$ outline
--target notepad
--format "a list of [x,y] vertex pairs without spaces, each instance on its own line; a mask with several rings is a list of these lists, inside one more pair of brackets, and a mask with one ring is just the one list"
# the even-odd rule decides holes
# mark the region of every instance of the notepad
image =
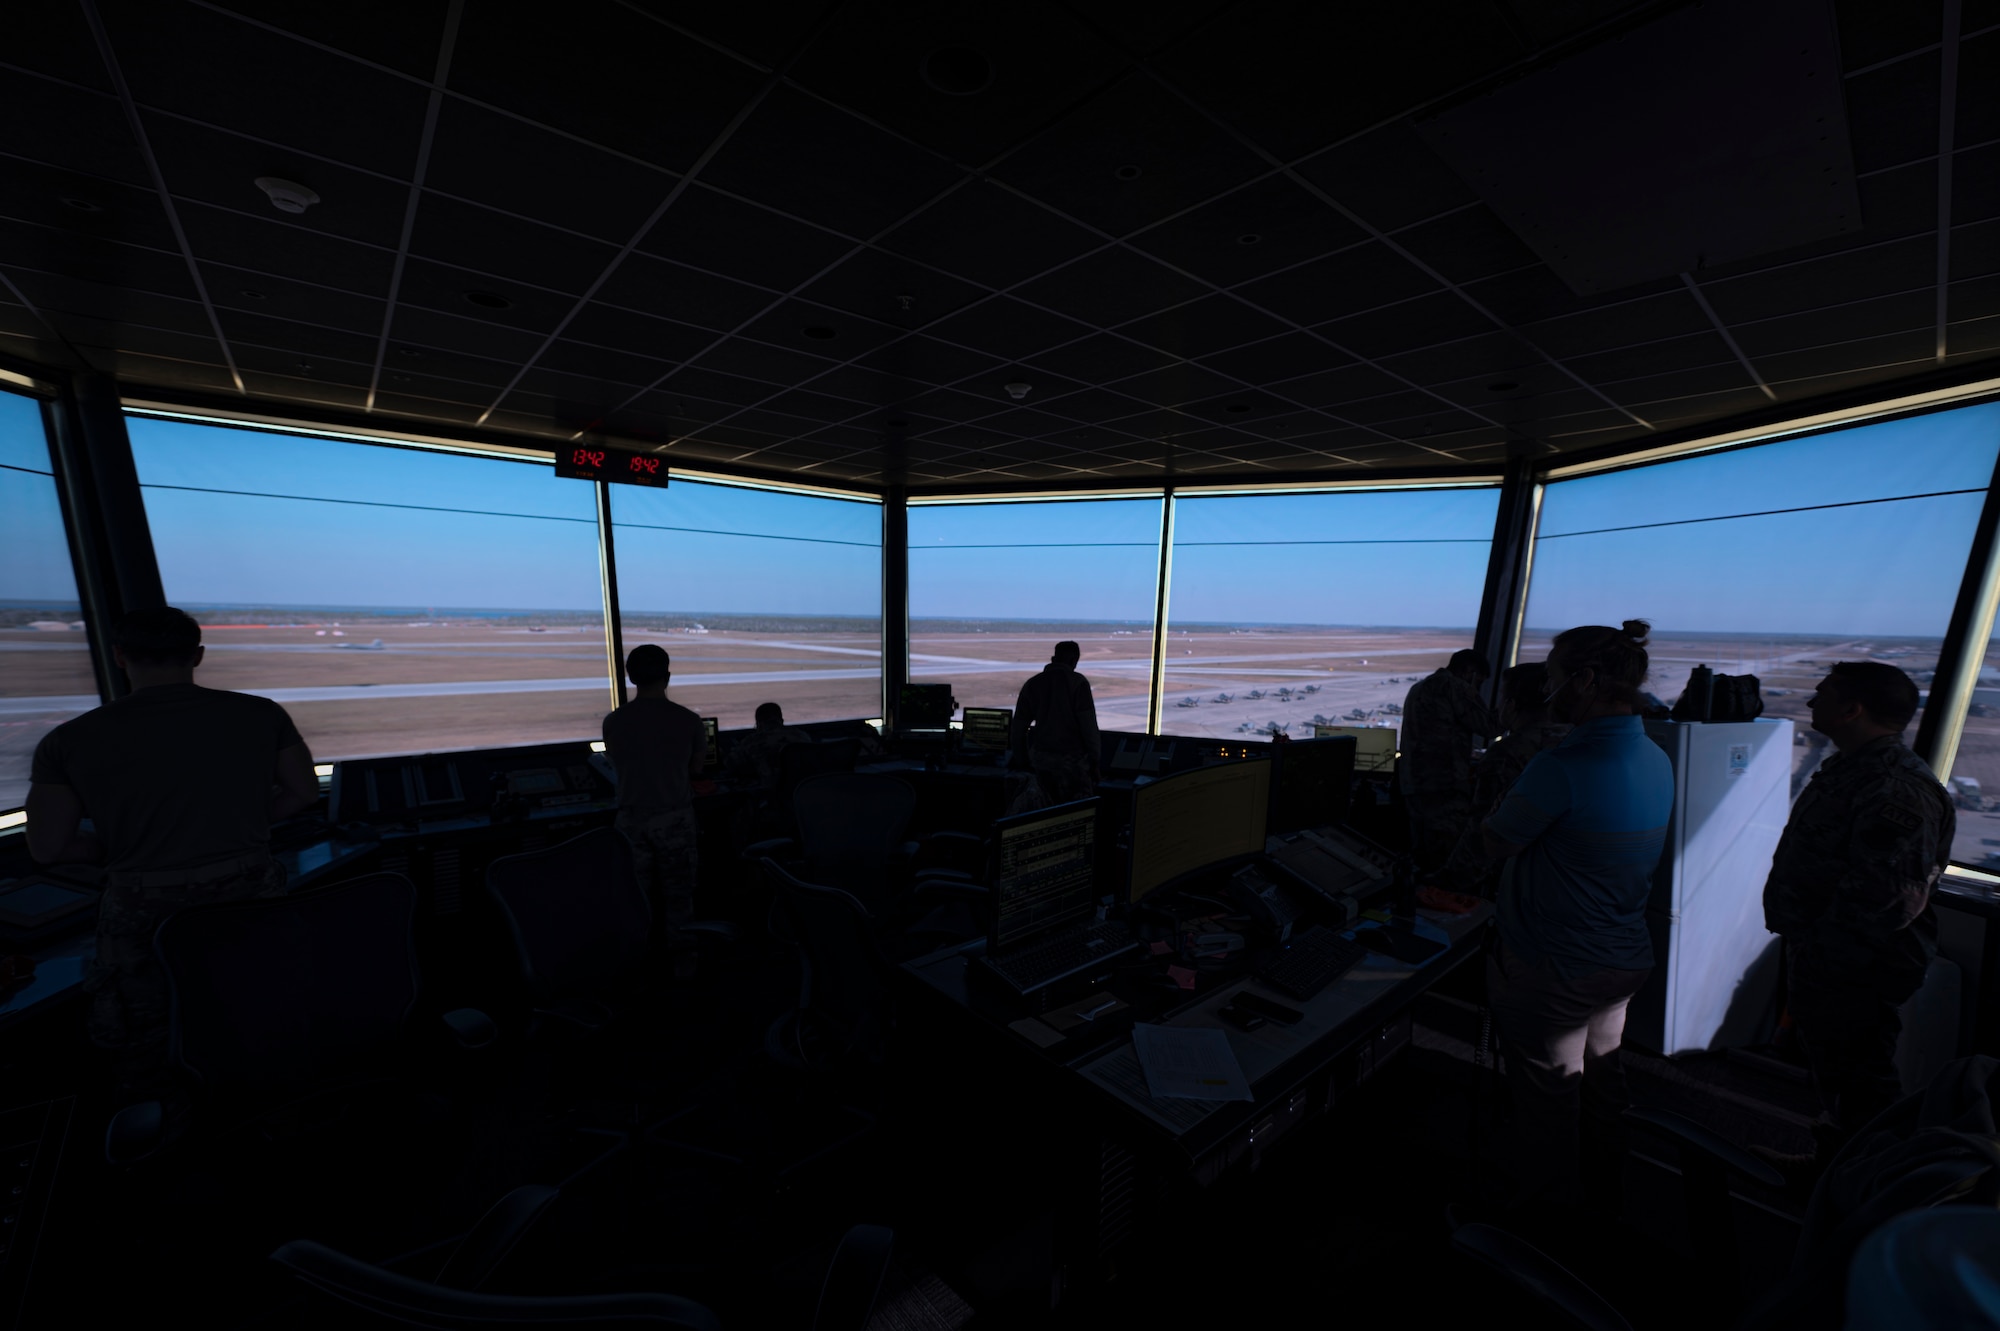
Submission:
[[1248,1101],[1253,1099],[1249,1084],[1224,1031],[1213,1027],[1180,1027],[1139,1024],[1133,1028],[1134,1048],[1152,1096],[1215,1101]]

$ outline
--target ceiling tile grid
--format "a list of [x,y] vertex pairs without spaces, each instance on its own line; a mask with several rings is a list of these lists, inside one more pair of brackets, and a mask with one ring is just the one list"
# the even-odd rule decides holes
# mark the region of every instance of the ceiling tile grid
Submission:
[[[1359,475],[1392,468],[1486,468],[1509,451],[1591,448],[1705,426],[1769,406],[1939,373],[2000,354],[2000,104],[1977,92],[2000,66],[2000,30],[1961,30],[1956,62],[1941,60],[1942,5],[1835,4],[1847,125],[1864,223],[1858,230],[1618,290],[1579,295],[1416,132],[1425,117],[1654,21],[1644,5],[1534,6],[1501,23],[1490,3],[1426,0],[1376,13],[1269,0],[1157,12],[1036,1],[1004,26],[884,0],[784,8],[767,27],[680,6],[583,0],[529,25],[488,4],[288,7],[245,0],[81,0],[99,22],[28,22],[0,76],[0,345],[17,357],[89,365],[146,388],[552,439],[599,431],[693,460],[933,486]],[[301,214],[272,207],[257,178],[293,180],[320,197]],[[1372,56],[1330,85],[1317,52],[1360,40]]]

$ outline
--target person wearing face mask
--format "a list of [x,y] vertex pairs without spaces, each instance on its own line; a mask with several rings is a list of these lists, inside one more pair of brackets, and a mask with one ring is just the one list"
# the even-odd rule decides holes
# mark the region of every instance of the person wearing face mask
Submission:
[[[1797,800],[1773,859],[1763,898],[1767,928],[1785,941],[1788,1009],[1828,1117],[1813,1134],[1822,1150],[1845,1139],[1903,1094],[1893,1060],[1900,1031],[1899,1006],[1916,992],[1936,951],[1938,925],[1930,894],[1950,859],[1956,819],[1953,803],[1926,764],[1903,744],[1902,734],[1919,707],[1919,688],[1904,671],[1883,662],[1842,662],[1834,665],[1809,701],[1812,729],[1830,738],[1837,753],[1822,764]],[[1813,1157],[1793,1157],[1779,1162],[1808,1168]]]
[[1551,720],[1572,727],[1559,744],[1533,757],[1483,826],[1486,851],[1505,862],[1499,898],[1499,945],[1488,961],[1489,1004],[1504,1047],[1516,1113],[1518,1176],[1529,1193],[1565,1203],[1577,1200],[1585,1109],[1592,1125],[1614,1125],[1626,1098],[1618,1060],[1627,1004],[1649,976],[1654,960],[1645,914],[1653,873],[1663,851],[1673,800],[1673,774],[1667,754],[1645,734],[1637,709],[1648,667],[1646,622],[1628,619],[1621,627],[1584,626],[1557,635],[1548,658],[1545,695]]

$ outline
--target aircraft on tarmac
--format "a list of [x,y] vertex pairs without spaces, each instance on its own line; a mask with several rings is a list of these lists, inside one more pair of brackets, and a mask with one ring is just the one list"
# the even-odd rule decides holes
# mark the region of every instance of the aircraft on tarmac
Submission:
[[1176,706],[1182,708],[1192,708],[1200,705],[1200,700],[1192,696],[1188,696],[1179,701]]
[[1225,692],[1218,694],[1215,700],[1218,703],[1228,703],[1234,700],[1231,694]]
[[337,649],[365,651],[377,651],[386,650],[384,640],[377,638],[366,644],[346,642],[331,644]]
[[1244,696],[1251,700],[1256,700],[1263,699],[1267,694],[1262,690],[1251,690]]

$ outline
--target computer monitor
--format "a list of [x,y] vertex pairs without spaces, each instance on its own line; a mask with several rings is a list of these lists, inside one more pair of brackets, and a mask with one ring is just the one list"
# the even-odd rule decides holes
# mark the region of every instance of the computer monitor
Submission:
[[1273,744],[1270,755],[1276,766],[1272,782],[1267,834],[1276,835],[1345,822],[1350,801],[1357,743],[1351,735]]
[[1272,770],[1269,759],[1248,759],[1192,769],[1134,788],[1129,893],[1134,901],[1162,884],[1212,864],[1262,852],[1265,844]]
[[1089,798],[1003,819],[994,823],[997,845],[988,948],[996,954],[1060,927],[1087,920],[1094,912],[1097,895],[1095,883],[1095,827],[1099,801]]
[[918,684],[906,683],[900,686],[896,722],[898,729],[905,732],[922,731],[944,732],[949,730],[953,709],[952,688],[951,684]]
[[720,767],[721,763],[719,744],[719,720],[713,717],[701,717],[705,737],[704,769],[710,770]]
[[965,746],[991,752],[1005,751],[1009,745],[1013,710],[1004,708],[965,707],[962,715],[963,725],[961,736]]
[[1315,738],[1352,737],[1357,741],[1355,768],[1357,772],[1387,771],[1393,769],[1398,751],[1396,730],[1383,727],[1315,724],[1314,729]]

